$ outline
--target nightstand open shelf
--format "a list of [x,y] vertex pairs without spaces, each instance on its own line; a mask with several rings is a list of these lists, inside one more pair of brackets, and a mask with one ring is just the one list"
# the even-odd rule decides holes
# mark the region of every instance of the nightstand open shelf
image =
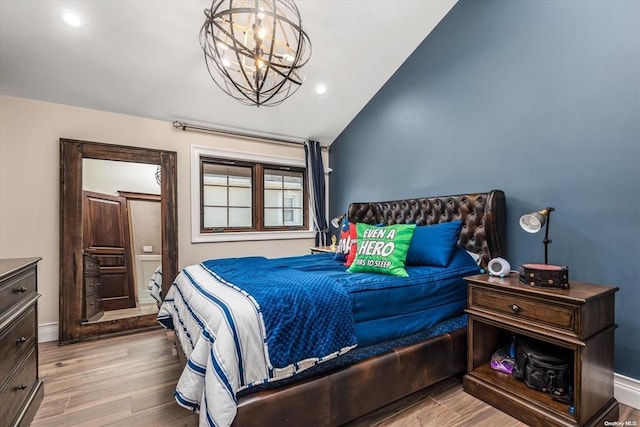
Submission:
[[[484,382],[485,386],[507,391],[513,396],[521,399],[526,404],[543,411],[550,411],[559,417],[565,418],[569,422],[576,422],[574,415],[569,412],[570,405],[552,399],[550,394],[528,388],[524,383],[516,379],[512,375],[496,371],[490,367],[489,362],[494,351],[504,345],[508,345],[511,341],[513,336],[522,337],[521,331],[514,329],[508,329],[497,327],[483,322],[473,321],[468,332],[474,334],[475,349],[473,358],[474,366],[472,372],[475,379]],[[573,361],[569,362],[574,365]]]
[[[552,289],[534,288],[519,283],[517,275],[501,278],[479,275],[468,277],[468,346],[467,373],[463,380],[463,390],[530,425],[559,425],[563,426],[600,425],[606,420],[615,421],[618,416],[618,404],[613,395],[614,304],[617,288],[572,281],[570,289]],[[547,393],[531,389],[510,375],[493,370],[489,364],[492,355],[498,348],[511,342],[514,336],[537,340],[553,345],[570,354],[568,361],[573,368],[573,404],[568,404],[555,400]]]
[[550,409],[555,412],[560,416],[565,417],[570,420],[574,419],[569,411],[570,405],[557,401],[553,400],[551,396],[547,393],[542,392],[530,389],[522,382],[515,379],[512,375],[495,371],[490,367],[489,362],[480,366],[474,370],[475,375],[494,385],[499,388],[510,391],[513,395],[523,398],[532,404],[538,405],[542,408]]

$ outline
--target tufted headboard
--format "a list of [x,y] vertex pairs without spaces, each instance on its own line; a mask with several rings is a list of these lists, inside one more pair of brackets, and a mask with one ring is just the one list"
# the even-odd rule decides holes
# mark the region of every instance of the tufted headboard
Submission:
[[479,193],[419,198],[382,202],[352,203],[348,208],[348,220],[354,223],[382,224],[386,225],[397,224],[406,224],[429,225],[462,219],[463,225],[457,245],[473,253],[481,255],[482,265],[485,269],[489,261],[493,258],[506,256],[506,241],[505,194],[500,190],[492,190],[486,193]]

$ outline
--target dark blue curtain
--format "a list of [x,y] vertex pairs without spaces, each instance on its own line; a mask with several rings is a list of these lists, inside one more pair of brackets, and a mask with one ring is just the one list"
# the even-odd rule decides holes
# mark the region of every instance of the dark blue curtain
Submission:
[[305,147],[305,159],[309,185],[309,193],[312,203],[312,209],[311,216],[316,234],[315,241],[316,246],[328,246],[328,225],[326,215],[326,202],[325,175],[320,143],[317,141],[307,140],[304,145]]

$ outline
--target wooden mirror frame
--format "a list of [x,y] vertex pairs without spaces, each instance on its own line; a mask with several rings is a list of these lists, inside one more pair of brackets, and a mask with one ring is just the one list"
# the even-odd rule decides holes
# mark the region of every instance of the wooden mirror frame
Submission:
[[83,263],[82,190],[83,158],[153,164],[161,165],[161,210],[162,270],[163,274],[162,295],[166,294],[178,271],[177,214],[177,152],[60,138],[61,179],[60,189],[60,269],[59,340],[61,344],[75,342],[89,338],[132,331],[156,325],[156,314],[145,315],[105,322],[82,323],[83,289]]

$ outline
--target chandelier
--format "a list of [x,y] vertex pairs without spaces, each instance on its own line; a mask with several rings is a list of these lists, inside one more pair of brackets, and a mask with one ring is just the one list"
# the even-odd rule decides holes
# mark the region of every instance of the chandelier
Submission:
[[301,17],[293,0],[214,0],[210,8],[203,10],[206,18],[200,32],[200,42],[204,52],[205,60],[208,71],[215,83],[226,93],[245,105],[272,106],[280,104],[297,90],[303,82],[302,67],[309,61],[311,53],[311,44],[309,38],[302,28]]
[[155,180],[158,185],[161,185],[161,167],[162,166],[158,165],[155,172],[154,177],[155,175]]

